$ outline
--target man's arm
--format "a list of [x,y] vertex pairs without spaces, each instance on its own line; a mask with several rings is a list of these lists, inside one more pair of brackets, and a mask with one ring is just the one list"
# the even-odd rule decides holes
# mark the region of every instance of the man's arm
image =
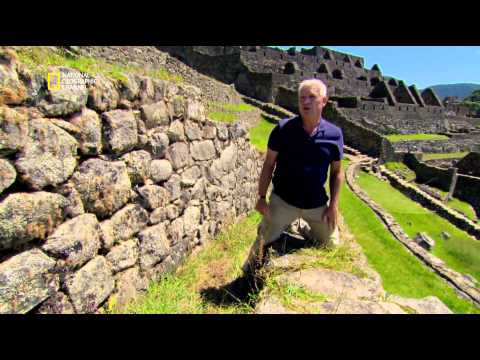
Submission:
[[344,179],[344,175],[342,169],[341,161],[334,161],[331,163],[329,184],[330,190],[330,203],[323,216],[323,220],[326,220],[332,229],[336,228],[337,222],[338,206],[340,190]]
[[278,154],[279,153],[268,148],[266,156],[259,179],[258,192],[259,197],[256,206],[256,210],[269,219],[270,217],[267,204],[265,197],[271,180]]

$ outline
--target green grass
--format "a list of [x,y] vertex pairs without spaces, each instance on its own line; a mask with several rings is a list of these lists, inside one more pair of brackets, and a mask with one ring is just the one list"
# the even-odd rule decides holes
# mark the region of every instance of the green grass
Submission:
[[256,126],[250,129],[250,141],[253,146],[257,149],[262,152],[267,152],[268,139],[271,132],[276,125],[268,121],[261,115],[261,119]]
[[459,159],[464,157],[470,152],[457,152],[453,153],[425,153],[421,156],[423,161],[439,159]]
[[384,288],[389,293],[411,298],[421,298],[432,295],[437,297],[456,313],[480,313],[480,310],[468,301],[460,298],[446,282],[427,268],[420,260],[406,250],[404,246],[391,235],[371,209],[353,194],[353,193],[346,185],[341,191],[340,206],[341,212],[349,229],[355,236],[362,248],[370,264],[381,276]]
[[[452,197],[446,204],[447,206],[460,212],[470,219],[474,221],[478,220],[477,219],[475,211],[472,206],[468,203],[460,200],[456,198]],[[436,191],[441,195],[442,199],[445,199],[448,194],[448,192],[435,188]]]
[[237,104],[231,103],[209,102],[208,105],[208,118],[215,121],[222,122],[231,123],[236,121],[238,113],[251,111],[255,109],[254,107],[248,104],[242,103]]
[[400,173],[403,178],[407,181],[412,181],[416,179],[416,175],[415,172],[410,169],[404,164],[400,162],[388,162],[384,164],[387,169],[396,173]]
[[245,219],[232,226],[206,245],[198,254],[188,257],[182,265],[173,273],[168,275],[160,281],[151,283],[145,295],[122,310],[116,312],[142,314],[161,314],[190,313],[194,314],[217,313],[249,313],[253,310],[247,305],[243,303],[223,305],[217,305],[203,298],[200,292],[202,288],[219,287],[228,283],[241,275],[241,266],[247,257],[248,252],[256,237],[256,229],[261,217],[258,213],[253,213]]
[[394,134],[392,135],[386,135],[386,137],[389,141],[394,142],[403,141],[424,140],[446,140],[450,139],[448,137],[444,135],[434,134],[404,134],[406,135],[398,134]]
[[[413,238],[420,232],[424,232],[434,239],[436,243],[432,250],[433,254],[443,260],[447,266],[461,273],[473,275],[476,279],[480,279],[480,242],[473,239],[465,232],[460,230],[446,220],[430,210],[424,208],[404,195],[399,191],[388,184],[379,180],[373,176],[360,171],[358,183],[368,194],[377,203],[393,216],[408,235]],[[451,238],[446,240],[440,235],[443,230],[451,234]]]
[[152,69],[141,66],[131,66],[109,63],[103,60],[80,56],[76,57],[70,57],[67,53],[60,51],[56,52],[42,47],[27,47],[16,50],[20,61],[33,71],[45,76],[47,75],[49,66],[62,66],[76,69],[84,73],[94,76],[101,74],[107,77],[122,81],[126,81],[125,73],[130,73],[173,82],[180,83],[184,81],[181,76],[170,74],[166,69]]

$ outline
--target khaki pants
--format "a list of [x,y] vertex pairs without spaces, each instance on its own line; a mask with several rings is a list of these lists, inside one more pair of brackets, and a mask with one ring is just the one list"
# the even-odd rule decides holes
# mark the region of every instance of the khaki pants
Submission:
[[322,221],[322,216],[327,207],[327,205],[312,209],[301,209],[290,205],[284,201],[276,194],[272,193],[270,199],[269,205],[268,205],[271,217],[271,222],[267,222],[265,216],[258,227],[258,233],[257,238],[251,249],[247,260],[243,266],[243,271],[247,272],[255,262],[259,260],[259,252],[262,236],[263,238],[263,245],[265,246],[275,241],[289,226],[296,219],[301,218],[307,222],[311,228],[311,234],[315,242],[319,245],[327,247],[335,247],[340,244],[338,227],[332,230],[327,223]]

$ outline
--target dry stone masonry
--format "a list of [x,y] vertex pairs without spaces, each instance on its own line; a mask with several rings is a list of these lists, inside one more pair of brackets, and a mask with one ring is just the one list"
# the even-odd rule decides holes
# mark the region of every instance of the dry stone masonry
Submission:
[[[240,124],[220,124],[207,119],[202,91],[196,87],[128,74],[123,82],[96,75],[96,83],[75,89],[48,90],[45,77],[31,74],[17,59],[14,52],[7,50],[1,54],[0,72],[0,313],[97,313],[104,303],[113,299],[120,307],[135,298],[147,284],[173,270],[193,248],[206,242],[237,217],[246,213],[254,207],[256,183],[261,165],[261,156],[249,144],[247,132]],[[65,74],[78,72],[74,69],[61,67],[49,69]]]

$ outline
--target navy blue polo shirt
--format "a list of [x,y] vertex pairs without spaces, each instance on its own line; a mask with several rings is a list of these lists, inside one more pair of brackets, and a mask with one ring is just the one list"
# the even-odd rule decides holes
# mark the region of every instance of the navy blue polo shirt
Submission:
[[320,123],[310,136],[303,128],[303,123],[300,115],[292,118],[281,120],[271,132],[268,143],[268,148],[279,153],[273,178],[273,192],[291,205],[303,209],[310,209],[326,205],[329,199],[324,188],[330,163],[334,161],[340,161],[343,157],[343,135],[341,129],[322,118]]

